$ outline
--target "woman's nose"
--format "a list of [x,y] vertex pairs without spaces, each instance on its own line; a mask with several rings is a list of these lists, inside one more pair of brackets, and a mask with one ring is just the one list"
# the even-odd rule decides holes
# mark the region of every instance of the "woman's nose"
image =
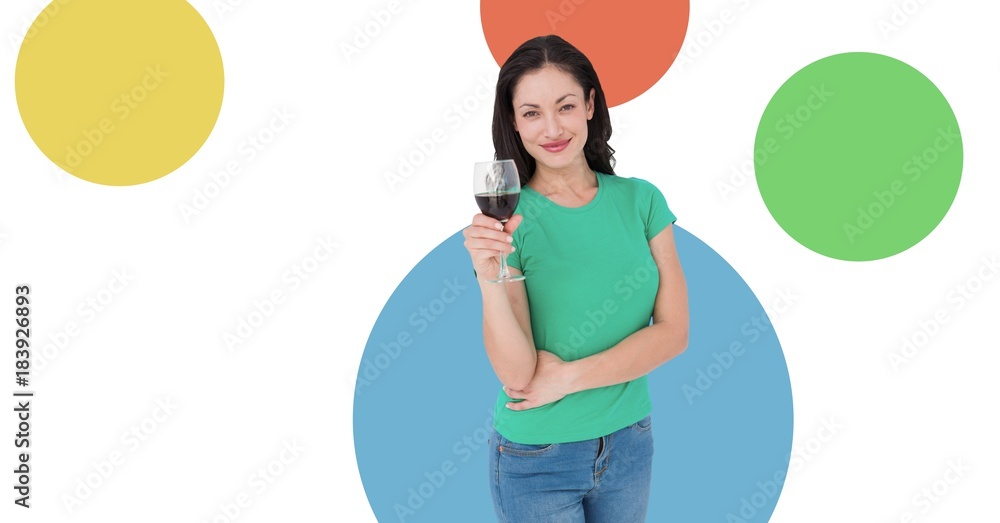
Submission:
[[561,126],[559,121],[557,117],[553,115],[546,116],[545,127],[545,131],[548,136],[553,137],[558,137],[561,133]]

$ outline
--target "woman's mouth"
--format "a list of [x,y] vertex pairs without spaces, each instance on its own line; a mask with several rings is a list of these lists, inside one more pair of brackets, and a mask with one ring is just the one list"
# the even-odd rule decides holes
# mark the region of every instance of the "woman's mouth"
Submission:
[[570,140],[565,140],[543,144],[540,146],[544,149],[549,152],[556,153],[561,151],[566,148]]

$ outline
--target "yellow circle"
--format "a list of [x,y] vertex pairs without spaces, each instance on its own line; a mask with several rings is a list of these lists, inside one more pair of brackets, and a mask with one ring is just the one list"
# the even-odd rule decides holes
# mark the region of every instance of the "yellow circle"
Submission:
[[223,97],[224,78],[221,54],[213,34],[201,15],[185,0],[54,0],[36,17],[21,46],[16,65],[15,88],[20,115],[32,140],[51,161],[75,176],[95,183],[117,186],[141,184],[163,177],[187,162],[205,142],[217,121]]

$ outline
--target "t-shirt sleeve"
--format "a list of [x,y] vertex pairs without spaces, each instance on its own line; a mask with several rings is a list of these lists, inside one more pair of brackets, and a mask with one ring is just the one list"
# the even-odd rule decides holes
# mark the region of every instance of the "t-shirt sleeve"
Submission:
[[652,183],[646,182],[648,189],[648,194],[649,207],[646,222],[646,235],[647,241],[651,240],[665,228],[676,221],[676,217],[670,209],[661,191]]

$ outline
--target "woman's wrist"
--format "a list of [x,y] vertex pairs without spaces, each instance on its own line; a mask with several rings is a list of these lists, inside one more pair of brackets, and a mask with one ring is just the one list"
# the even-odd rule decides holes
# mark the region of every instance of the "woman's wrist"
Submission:
[[567,395],[585,390],[587,389],[582,382],[585,370],[587,364],[586,359],[581,359],[567,362],[562,366],[563,382]]

